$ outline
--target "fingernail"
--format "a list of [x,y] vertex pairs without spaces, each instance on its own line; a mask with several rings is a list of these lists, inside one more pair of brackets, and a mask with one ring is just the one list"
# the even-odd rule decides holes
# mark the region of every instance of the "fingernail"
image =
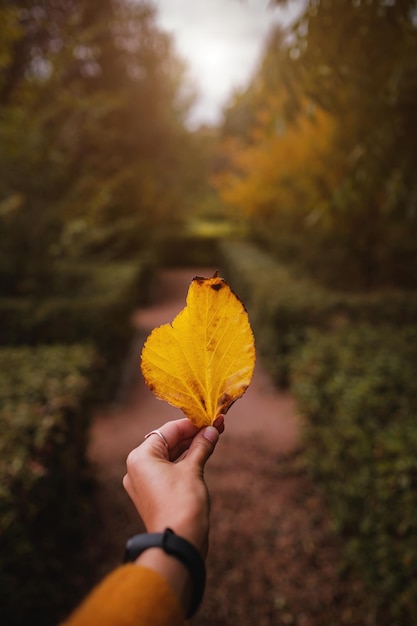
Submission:
[[222,414],[220,414],[216,419],[214,422],[214,426],[219,432],[220,434],[224,429],[224,415]]
[[217,441],[219,437],[219,433],[216,428],[212,427],[213,426],[209,426],[205,428],[204,433],[204,437],[212,443],[215,444]]

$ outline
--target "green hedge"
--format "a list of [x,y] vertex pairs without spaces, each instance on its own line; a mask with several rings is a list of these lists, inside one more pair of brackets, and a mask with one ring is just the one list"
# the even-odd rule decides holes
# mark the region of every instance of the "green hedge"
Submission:
[[0,545],[0,603],[2,615],[10,626],[26,623],[54,624],[76,603],[80,572],[90,570],[84,564],[83,539],[89,528],[92,481],[86,459],[91,403],[113,395],[133,332],[129,321],[134,308],[146,301],[153,278],[153,264],[147,260],[138,263],[112,263],[89,265],[71,265],[55,267],[44,286],[37,285],[36,294],[0,299],[0,371]]
[[158,245],[158,256],[159,262],[162,266],[175,267],[201,267],[206,266],[213,267],[218,265],[218,237],[206,237],[179,235],[172,236],[167,236],[161,239]]
[[417,329],[417,296],[416,292],[382,291],[368,294],[329,290],[298,275],[255,246],[243,241],[220,243],[222,273],[247,307],[258,347],[277,382],[291,385],[306,416],[306,443],[312,471],[326,491],[338,529],[346,538],[346,551],[349,562],[355,564],[371,589],[378,616],[376,623],[394,625],[417,624],[417,515]]
[[5,348],[0,349],[0,474],[0,602],[2,617],[9,626],[27,623],[56,623],[57,616],[70,608],[76,596],[75,569],[79,568],[83,553],[83,539],[90,521],[91,482],[86,457],[89,425],[88,396],[89,378],[96,365],[96,352],[91,346],[48,346]]
[[82,341],[94,342],[103,364],[101,384],[101,390],[112,390],[116,384],[133,330],[130,324],[130,316],[135,307],[146,301],[153,276],[152,266],[147,263],[121,264],[112,263],[95,266],[74,266],[62,267],[56,277],[49,296],[4,298],[0,299],[0,345],[31,345],[57,343],[73,344]]
[[289,385],[289,369],[291,357],[295,349],[303,343],[309,329],[314,328],[327,331],[359,323],[371,323],[379,325],[386,323],[412,324],[417,322],[417,293],[403,292],[380,292],[368,294],[356,294],[331,291],[311,281],[299,277],[285,266],[280,264],[270,255],[262,251],[253,244],[243,241],[219,243],[221,269],[225,277],[247,307],[256,338],[258,350],[262,353],[271,372],[277,382],[282,385]]
[[[0,329],[0,341],[2,345],[36,344],[57,342],[70,343],[85,339],[93,340],[104,346],[114,342],[121,331],[117,326],[121,321],[128,322],[128,315],[140,302],[141,293],[144,297],[148,287],[144,285],[148,270],[137,264],[109,264],[91,268],[68,268],[55,278],[55,287],[48,296],[40,296],[5,298],[0,299],[0,311],[2,322]],[[115,339],[108,337],[112,333],[116,333]]]
[[312,331],[303,347],[293,360],[292,373],[292,387],[304,416],[306,449],[313,475],[324,488],[338,530],[346,538],[346,554],[349,562],[354,564],[372,591],[378,615],[375,623],[399,626],[417,624],[417,331],[416,327],[399,330],[388,327],[375,328],[360,326],[356,328],[340,330],[326,335]]

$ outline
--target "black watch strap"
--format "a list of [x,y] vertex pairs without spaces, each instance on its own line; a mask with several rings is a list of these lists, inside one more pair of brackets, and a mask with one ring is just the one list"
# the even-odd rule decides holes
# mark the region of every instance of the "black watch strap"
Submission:
[[164,550],[164,552],[178,559],[189,571],[193,586],[193,591],[191,603],[186,617],[189,618],[193,616],[197,610],[203,597],[206,579],[206,572],[204,560],[196,548],[188,541],[174,533],[171,529],[167,528],[163,533],[149,533],[139,534],[132,537],[127,541],[124,558],[124,562],[131,562],[137,559],[140,554],[149,548],[158,547]]

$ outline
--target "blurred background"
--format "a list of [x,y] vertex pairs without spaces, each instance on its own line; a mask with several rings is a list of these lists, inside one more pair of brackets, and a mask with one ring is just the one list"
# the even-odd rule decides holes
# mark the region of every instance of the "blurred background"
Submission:
[[[87,495],[93,484],[86,458],[89,406],[112,399],[132,334],[128,321],[134,307],[149,301],[156,273],[160,267],[219,266],[248,306],[259,348],[277,385],[292,389],[306,418],[305,444],[312,474],[323,486],[347,546],[347,559],[360,570],[375,595],[376,623],[414,624],[416,619],[417,445],[415,368],[417,364],[417,2],[413,0],[200,0],[188,4],[183,0],[1,0],[0,5],[0,451],[1,602],[11,624],[23,623],[55,576],[61,578],[63,562],[90,523]],[[66,606],[62,585],[51,605]],[[62,554],[56,552],[62,532],[67,538]],[[357,467],[363,468],[347,487],[346,478]],[[66,494],[58,505],[55,493]]]

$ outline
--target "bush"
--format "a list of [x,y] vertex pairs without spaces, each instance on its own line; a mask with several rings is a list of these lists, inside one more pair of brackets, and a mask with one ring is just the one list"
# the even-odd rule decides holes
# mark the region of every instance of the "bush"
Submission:
[[284,386],[289,384],[289,370],[292,353],[305,341],[308,329],[316,328],[325,332],[359,323],[367,322],[379,325],[386,323],[413,324],[417,321],[417,294],[408,292],[379,292],[367,294],[355,294],[328,290],[309,280],[301,278],[285,266],[278,263],[275,259],[252,244],[242,241],[219,243],[220,255],[220,265],[228,281],[241,298],[247,307],[260,353],[264,356],[267,366],[277,383]]
[[306,421],[305,428],[306,450],[313,474],[324,488],[338,531],[345,536],[347,560],[356,567],[373,592],[377,610],[376,623],[393,625],[417,624],[417,381],[417,329],[405,328],[400,331],[389,327],[373,328],[361,326],[324,335],[311,331],[305,344],[293,360],[292,387]]
[[166,236],[159,242],[159,261],[163,266],[176,267],[202,267],[206,266],[213,267],[218,265],[218,238],[214,237],[205,237],[181,235],[175,235],[170,237]]
[[417,384],[414,377],[417,367],[417,296],[416,292],[382,291],[367,294],[331,291],[299,276],[253,245],[239,241],[220,244],[221,266],[226,278],[246,305],[254,330],[258,349],[279,384],[291,384],[307,420],[306,441],[312,471],[325,488],[339,531],[345,534],[347,556],[359,569],[363,577],[374,591],[380,623],[411,624],[417,612],[417,494]]
[[94,342],[104,366],[100,386],[102,391],[112,390],[117,382],[122,361],[125,357],[128,344],[131,339],[133,330],[130,325],[130,316],[136,305],[146,301],[153,275],[152,268],[147,264],[113,264],[94,266],[76,266],[61,268],[61,272],[55,277],[51,295],[47,297],[20,297],[0,299],[0,314],[2,321],[0,328],[0,345],[31,345],[55,343],[71,344],[81,341]]
[[4,621],[11,626],[27,623],[55,623],[59,612],[65,613],[72,604],[71,595],[77,594],[74,573],[83,555],[83,542],[90,520],[91,483],[86,456],[89,425],[88,392],[89,377],[96,364],[95,350],[88,346],[49,346],[6,348],[0,349],[0,367],[2,374],[0,385],[0,601]]

